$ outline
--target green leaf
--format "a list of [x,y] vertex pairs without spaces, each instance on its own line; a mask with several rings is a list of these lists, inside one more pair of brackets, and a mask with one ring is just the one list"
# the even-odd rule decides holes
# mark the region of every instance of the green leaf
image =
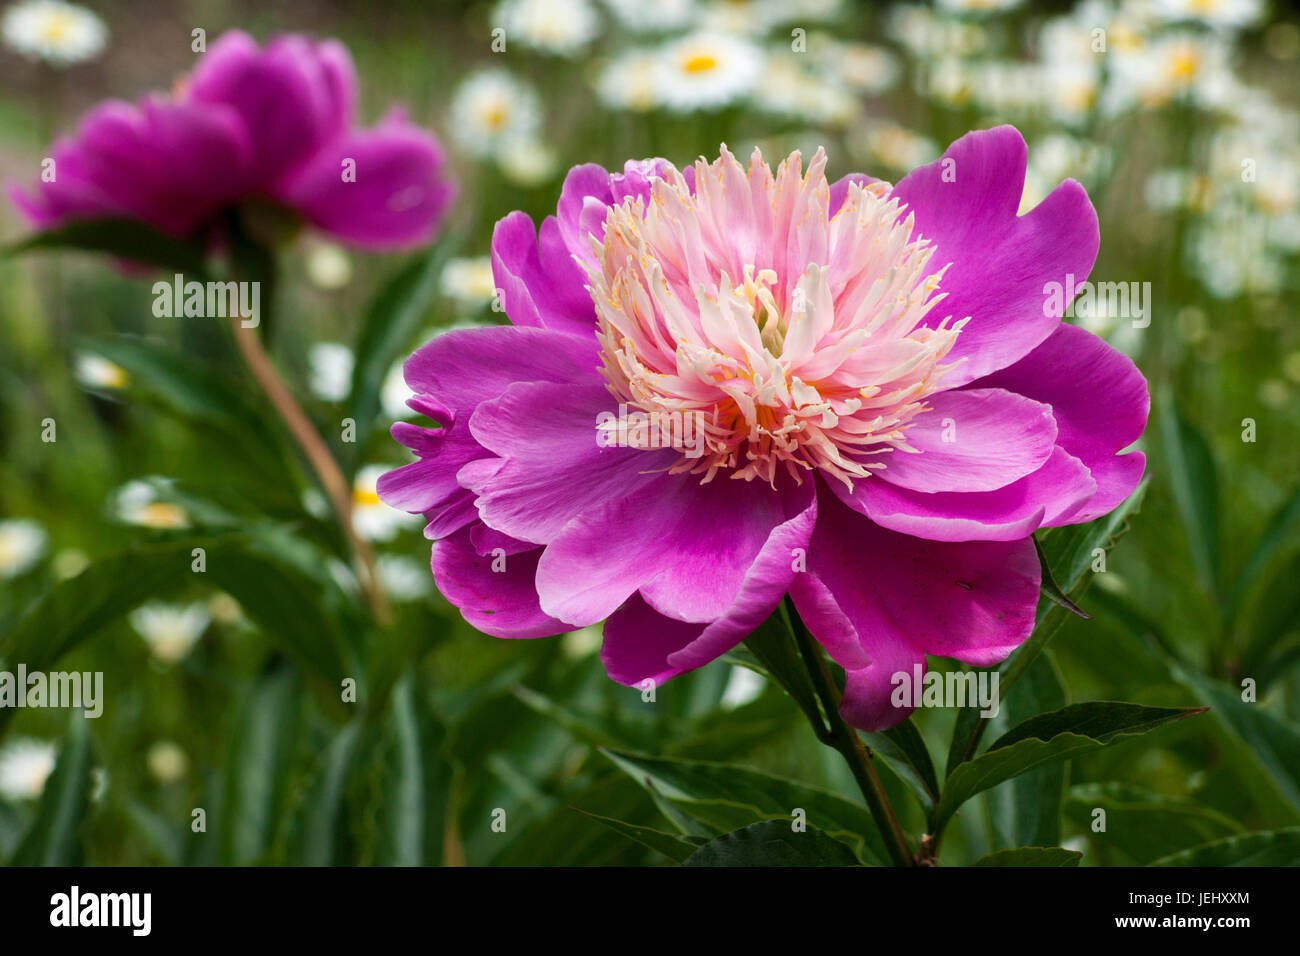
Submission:
[[[1004,847],[1053,846],[1061,841],[1061,812],[1065,786],[1066,767],[1063,761],[1046,765],[1017,776],[987,792],[986,801],[995,845]],[[998,719],[998,726],[1014,726],[1040,714],[1060,709],[1068,703],[1063,680],[1049,651],[1039,656],[1015,691],[1004,701]]]
[[[231,375],[169,346],[137,339],[121,338],[85,340],[80,347],[121,367],[130,378],[122,393],[174,417],[193,429],[200,423],[206,427],[194,430],[201,437],[212,435],[221,451],[244,464],[242,470],[257,475],[257,484],[281,491],[295,489],[298,483],[281,436],[271,424],[271,419],[259,405],[250,401],[248,389],[239,389],[240,376],[232,382]],[[293,493],[280,496],[293,501]]]
[[275,838],[275,824],[281,817],[301,709],[301,696],[297,676],[291,668],[281,666],[256,679],[249,691],[242,699],[231,730],[224,774],[224,787],[215,835],[219,865],[243,866],[264,861]]
[[295,866],[331,866],[342,862],[339,851],[341,831],[345,823],[344,800],[348,777],[352,768],[363,725],[355,719],[339,731],[329,745],[311,782],[301,795],[299,804],[289,823],[286,863]]
[[418,332],[430,306],[436,297],[443,267],[458,246],[458,240],[446,239],[410,260],[384,287],[370,305],[362,322],[356,345],[351,391],[348,401],[349,414],[356,422],[359,436],[367,434],[380,408],[380,395],[384,379],[392,365]]
[[603,750],[616,765],[648,790],[655,791],[677,808],[719,831],[728,831],[762,820],[793,821],[795,810],[803,810],[808,824],[850,845],[866,862],[882,865],[889,857],[868,809],[830,792],[738,766],[723,764],[665,759],[621,751]]
[[977,867],[1077,867],[1082,858],[1082,853],[1060,847],[1026,846],[1010,849],[1001,850],[982,857],[970,865]]
[[866,733],[862,735],[876,754],[885,759],[891,769],[913,789],[924,808],[928,814],[937,802],[940,789],[930,753],[921,734],[910,719],[882,732]]
[[[594,824],[589,815],[598,814],[603,818],[646,829],[656,828],[657,816],[655,809],[646,802],[644,790],[624,775],[611,769],[593,782],[570,794],[565,801],[531,823],[519,823],[522,813],[512,813],[509,819],[510,831],[523,827],[516,839],[499,853],[489,857],[494,866],[586,866],[643,864],[649,856],[639,841],[630,841],[627,835],[608,826]],[[475,814],[475,826],[487,829],[490,821],[484,810]],[[494,843],[503,840],[508,834],[492,834]],[[704,838],[683,837],[689,842],[707,842]],[[577,806],[585,808],[582,812],[574,812]],[[471,856],[470,863],[479,862]]]
[[1170,391],[1161,392],[1159,432],[1166,461],[1166,473],[1195,567],[1207,592],[1212,595],[1221,595],[1218,475],[1212,452],[1205,438],[1181,413]]
[[438,865],[443,862],[444,842],[452,770],[442,756],[446,733],[419,697],[412,677],[408,674],[396,684],[390,697],[385,731],[386,743],[380,753],[381,761],[377,778],[378,794],[373,813],[377,834],[373,862],[385,866],[413,866]]
[[1300,629],[1300,588],[1295,585],[1300,579],[1300,554],[1296,554],[1279,564],[1275,571],[1263,579],[1243,617],[1242,624],[1244,639],[1240,652],[1240,671],[1263,683],[1268,680],[1275,668],[1269,664],[1287,648],[1286,638]]
[[684,837],[666,833],[660,830],[614,819],[574,807],[574,810],[629,838],[663,855],[679,864],[685,862],[696,850],[700,844],[699,838]]
[[1033,540],[1040,564],[1041,579],[1040,588],[1042,595],[1055,604],[1079,617],[1086,619],[1091,617],[1069,599],[1054,579],[1052,571],[1041,542],[1036,536]]
[[73,866],[83,864],[82,831],[88,813],[91,787],[92,749],[86,718],[77,714],[71,718],[68,732],[61,743],[55,766],[43,788],[35,819],[10,861],[10,866]]
[[[1131,519],[1139,513],[1149,484],[1145,479],[1126,500],[1105,516],[1086,524],[1069,525],[1050,529],[1037,535],[1042,552],[1051,568],[1056,582],[1063,593],[1075,600],[1085,592],[1093,577],[1092,566],[1096,559],[1095,551],[1099,548],[1108,554],[1127,531]],[[1045,611],[1040,607],[1040,620]]]
[[1180,666],[1174,665],[1172,669],[1177,680],[1192,691],[1200,701],[1211,707],[1218,721],[1255,759],[1265,775],[1295,808],[1300,810],[1300,731],[1267,712],[1261,704],[1243,702],[1240,690],[1231,688]]
[[733,867],[766,866],[789,867],[822,866],[860,866],[859,862],[848,846],[811,827],[801,832],[793,832],[790,822],[768,821],[753,824],[715,838],[697,850],[682,863],[686,866]]
[[[64,655],[142,603],[201,584],[224,589],[234,597],[263,632],[309,674],[323,681],[329,687],[329,700],[337,701],[340,681],[350,673],[344,641],[322,595],[322,584],[276,557],[271,539],[253,534],[226,534],[143,545],[97,560],[75,577],[58,583],[30,609],[7,636],[0,636],[0,660],[25,663],[30,671],[47,670]],[[206,573],[199,575],[191,572],[192,550],[200,547],[206,550]],[[0,709],[0,730],[12,716],[12,709]]]
[[209,583],[230,593],[262,631],[306,674],[316,676],[325,682],[326,698],[332,704],[339,702],[341,682],[348,677],[358,677],[345,636],[340,631],[337,613],[326,596],[337,591],[337,584],[327,577],[309,576],[279,550],[271,535],[250,535],[222,541],[208,547],[205,575]]
[[744,645],[763,667],[766,673],[786,691],[815,726],[825,726],[825,721],[820,709],[815,689],[794,641],[785,606],[781,607],[744,640]]
[[146,843],[154,849],[166,866],[181,865],[184,847],[184,837],[180,829],[171,821],[133,798],[127,797],[124,804],[125,810],[133,826]]
[[1235,613],[1252,584],[1256,581],[1279,553],[1295,542],[1295,528],[1300,522],[1300,484],[1298,484],[1284,504],[1272,515],[1251,554],[1242,567],[1230,597],[1230,618]]
[[578,739],[595,746],[618,746],[627,744],[599,728],[597,718],[577,714],[570,708],[537,691],[517,684],[511,690],[515,697],[532,711],[555,722],[569,731]]
[[1119,783],[1090,783],[1071,786],[1067,799],[1070,814],[1084,832],[1091,832],[1094,811],[1105,810],[1106,830],[1096,838],[1106,851],[1112,848],[1125,855],[1124,863],[1133,862],[1143,865],[1179,850],[1240,833],[1241,827],[1234,821],[1208,807],[1187,802]]
[[1240,866],[1263,867],[1300,867],[1300,827],[1230,837],[1202,846],[1184,850],[1156,860],[1150,865],[1164,867],[1229,867]]
[[47,230],[0,250],[0,255],[9,256],[38,251],[69,250],[106,254],[132,262],[184,273],[191,278],[200,279],[207,272],[202,248],[196,243],[179,240],[158,231],[138,220],[107,218],[73,222]]
[[[185,541],[139,547],[96,561],[75,577],[59,582],[24,616],[7,636],[0,636],[0,657],[9,663],[24,662],[30,671],[45,671],[71,649],[142,602],[174,589],[185,577],[190,577],[190,549],[200,542]],[[0,710],[0,727],[12,714],[12,710]]]
[[1036,716],[1020,724],[992,744],[986,752],[956,768],[947,778],[936,813],[935,828],[939,833],[957,809],[972,796],[1037,767],[1100,749],[1125,736],[1145,733],[1171,722],[1202,712],[1207,708],[1183,708],[1149,707],[1129,703],[1097,701],[1070,705],[1059,710]]

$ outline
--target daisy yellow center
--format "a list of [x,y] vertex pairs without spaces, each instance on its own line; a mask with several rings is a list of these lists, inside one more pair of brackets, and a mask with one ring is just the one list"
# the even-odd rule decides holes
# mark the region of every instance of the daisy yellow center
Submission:
[[150,527],[159,529],[178,528],[185,527],[189,521],[185,512],[180,506],[165,502],[152,502],[140,508],[137,517],[138,523]]
[[719,62],[715,55],[704,53],[698,53],[690,56],[684,61],[683,68],[686,73],[696,75],[710,72],[718,68]]
[[73,28],[73,18],[65,12],[53,12],[48,14],[42,23],[40,30],[41,36],[44,41],[53,45],[59,45],[67,41]]
[[353,491],[353,504],[359,506],[377,506],[382,502],[376,488],[356,487]]
[[502,128],[506,121],[508,114],[507,108],[502,104],[494,104],[485,113],[485,124],[489,130],[496,131]]
[[798,481],[815,470],[846,483],[886,466],[891,453],[910,452],[905,431],[952,364],[942,364],[964,322],[928,322],[943,270],[931,270],[934,247],[914,234],[913,221],[883,184],[852,185],[832,217],[824,154],[819,151],[805,174],[797,152],[773,172],[756,149],[747,168],[724,149],[720,160],[695,164],[693,186],[671,167],[653,182],[648,199],[633,197],[611,208],[588,268],[607,387],[622,405],[664,421],[692,420],[703,447],[670,446],[682,453],[669,470],[712,480],[719,475],[774,483],[782,471]]

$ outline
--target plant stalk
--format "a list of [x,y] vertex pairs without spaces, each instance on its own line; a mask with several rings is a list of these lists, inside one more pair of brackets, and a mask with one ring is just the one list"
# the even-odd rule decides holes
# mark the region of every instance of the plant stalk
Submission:
[[230,321],[236,344],[250,371],[293,436],[318,478],[330,502],[353,553],[361,589],[377,620],[385,625],[391,621],[390,609],[376,577],[374,557],[368,542],[356,532],[352,519],[352,498],[349,486],[334,456],[274,367],[255,328],[245,326],[240,316],[232,315]]
[[839,712],[840,692],[833,679],[824,655],[803,624],[788,596],[786,606],[795,640],[824,711],[828,726],[814,729],[822,742],[836,750],[844,758],[885,841],[886,847],[894,863],[901,866],[917,865],[911,848],[874,767],[873,755],[856,731],[845,722]]

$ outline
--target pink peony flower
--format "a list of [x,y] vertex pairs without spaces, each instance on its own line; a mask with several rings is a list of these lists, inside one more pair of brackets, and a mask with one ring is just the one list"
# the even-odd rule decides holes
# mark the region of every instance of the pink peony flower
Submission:
[[[1029,214],[1017,216],[1026,165],[1026,144],[1014,128],[1002,127],[961,137],[939,162],[915,170],[895,186],[857,174],[828,184],[820,150],[805,173],[796,152],[773,173],[757,150],[745,167],[729,153],[680,172],[662,160],[628,163],[621,174],[581,165],[566,178],[558,210],[539,230],[518,211],[498,223],[492,244],[495,273],[512,326],[446,333],[414,354],[405,365],[413,408],[441,423],[437,430],[399,422],[392,431],[419,459],[382,477],[378,489],[389,504],[427,517],[435,582],[471,625],[496,637],[535,638],[606,621],[602,657],[610,677],[625,684],[659,683],[716,659],[744,639],[790,594],[807,627],[848,674],[843,716],[857,727],[881,730],[910,712],[890,706],[891,676],[938,654],[983,667],[1005,659],[1031,632],[1041,579],[1031,533],[1041,527],[1091,521],[1128,497],[1144,472],[1142,453],[1117,454],[1140,436],[1149,411],[1146,383],[1131,361],[1082,328],[1063,324],[1043,287],[1089,273],[1100,243],[1096,215],[1081,185],[1066,180]],[[638,413],[660,424],[659,443],[619,427]],[[676,421],[696,423],[701,438],[674,431]]]
[[356,77],[350,55],[338,41],[317,42],[297,34],[278,37],[261,50],[247,34],[234,30],[219,38],[172,94],[149,94],[134,105],[110,99],[83,117],[76,135],[53,144],[54,178],[30,192],[12,188],[9,195],[24,214],[41,229],[76,219],[135,218],[180,239],[192,237],[230,207],[251,199],[285,206],[318,228],[358,247],[390,248],[422,243],[431,237],[455,191],[445,175],[442,147],[431,134],[409,124],[395,111],[370,130],[355,128]]

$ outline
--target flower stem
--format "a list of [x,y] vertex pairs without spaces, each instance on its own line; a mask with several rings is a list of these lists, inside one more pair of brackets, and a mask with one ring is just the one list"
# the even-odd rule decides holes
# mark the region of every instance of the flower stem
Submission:
[[839,711],[840,695],[824,655],[807,630],[787,596],[786,607],[795,641],[821,703],[829,726],[815,729],[820,740],[840,753],[848,765],[872,815],[883,836],[891,858],[896,865],[917,865],[910,846],[874,767],[873,755],[856,731],[845,723]]
[[236,343],[248,368],[287,427],[316,474],[335,512],[355,558],[358,578],[362,591],[376,618],[383,625],[391,620],[390,611],[375,574],[374,556],[367,542],[356,531],[352,521],[351,494],[348,484],[334,456],[274,367],[255,328],[245,326],[241,316],[232,315],[230,321]]

